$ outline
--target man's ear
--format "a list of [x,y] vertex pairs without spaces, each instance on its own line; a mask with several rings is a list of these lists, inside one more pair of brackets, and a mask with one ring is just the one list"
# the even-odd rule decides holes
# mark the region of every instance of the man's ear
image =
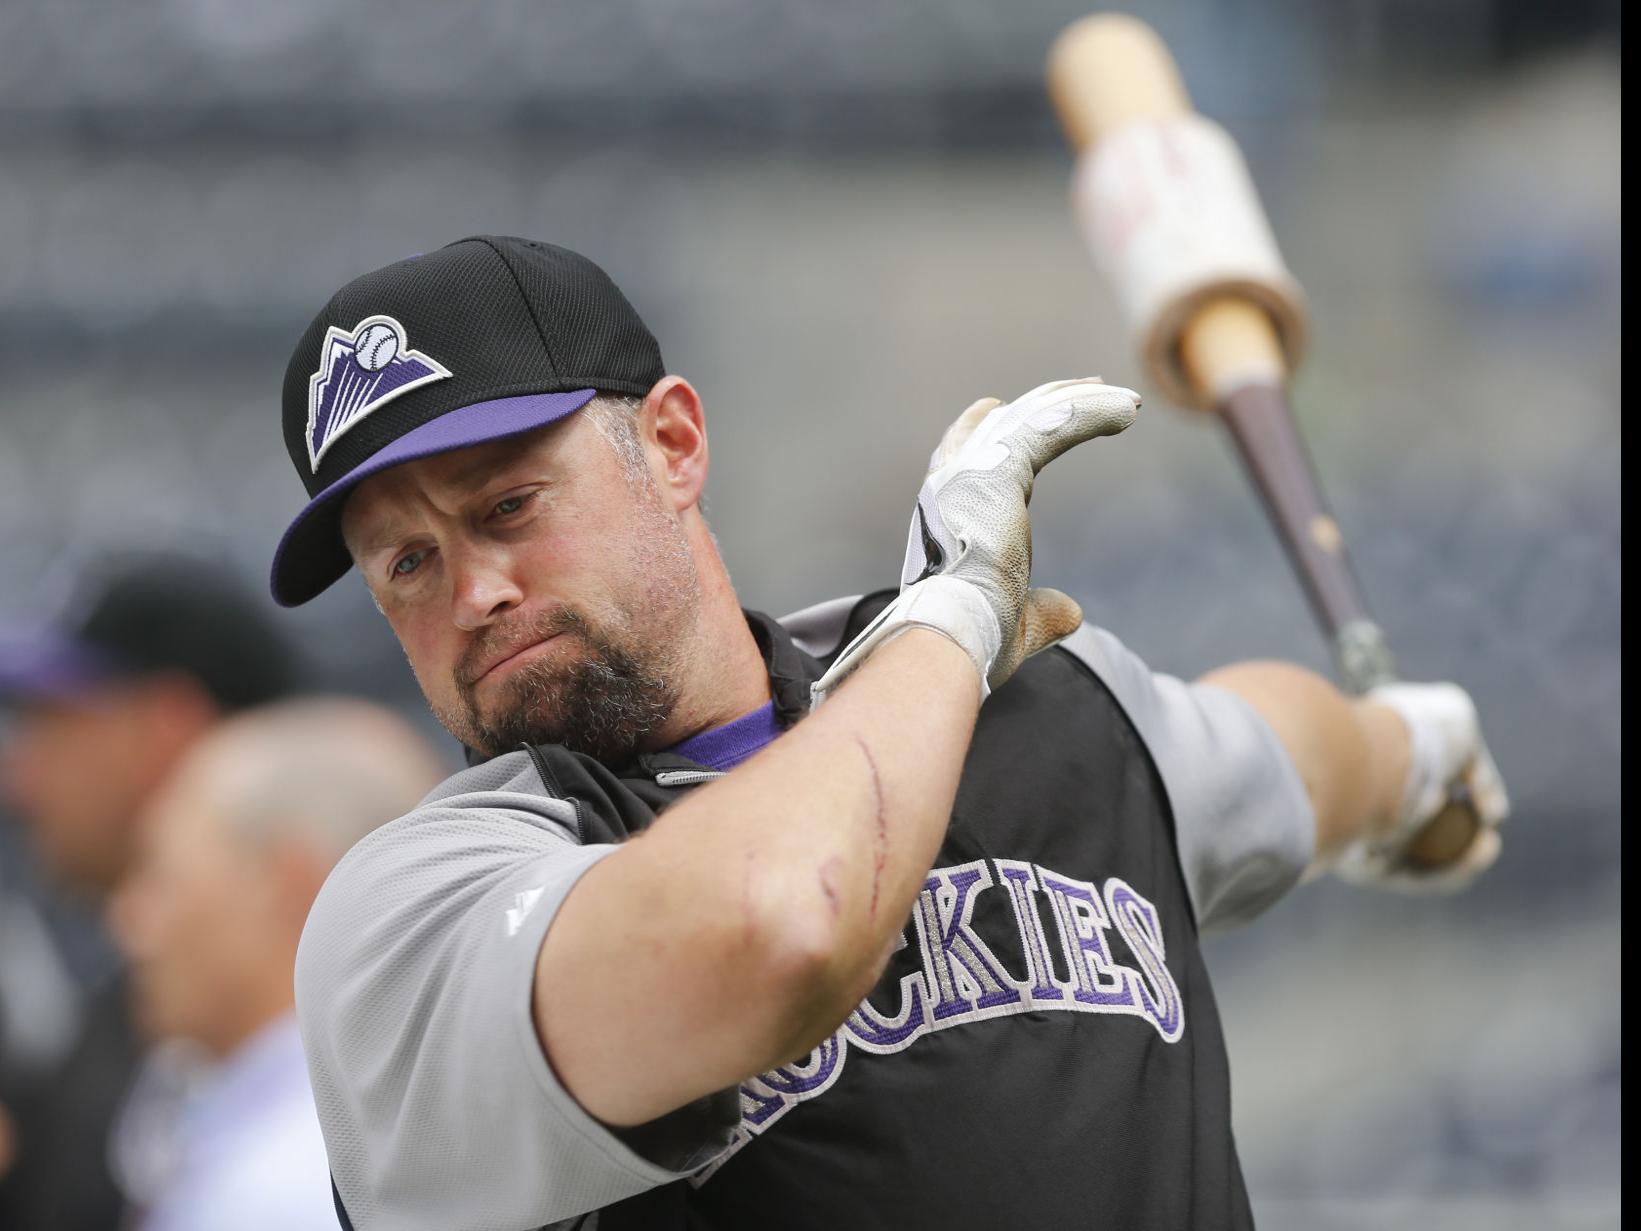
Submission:
[[668,375],[655,384],[646,396],[641,409],[641,429],[658,486],[672,508],[680,513],[699,504],[709,468],[709,454],[702,402],[696,390],[682,376]]

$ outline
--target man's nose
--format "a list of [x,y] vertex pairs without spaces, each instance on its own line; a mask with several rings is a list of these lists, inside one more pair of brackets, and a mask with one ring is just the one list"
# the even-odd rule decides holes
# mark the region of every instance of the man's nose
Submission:
[[523,603],[524,595],[516,580],[509,553],[495,549],[470,549],[450,554],[457,557],[450,562],[452,576],[454,620],[463,631],[473,631],[494,621],[497,617]]

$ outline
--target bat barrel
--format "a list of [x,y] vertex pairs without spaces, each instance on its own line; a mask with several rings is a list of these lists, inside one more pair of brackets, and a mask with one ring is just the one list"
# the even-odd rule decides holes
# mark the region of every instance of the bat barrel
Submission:
[[1212,408],[1228,360],[1233,380],[1284,380],[1303,356],[1307,329],[1303,294],[1283,262],[1242,156],[1230,134],[1194,111],[1173,59],[1155,32],[1135,18],[1105,13],[1076,22],[1054,43],[1047,64],[1048,87],[1067,136],[1079,153],[1072,193],[1092,251],[1117,293],[1120,309],[1147,368],[1165,396],[1184,405]]
[[1093,146],[1130,123],[1189,115],[1193,107],[1171,54],[1154,31],[1136,18],[1119,14],[1099,14],[1077,21],[1063,32],[1052,47],[1047,64],[1048,89],[1069,140],[1078,150]]

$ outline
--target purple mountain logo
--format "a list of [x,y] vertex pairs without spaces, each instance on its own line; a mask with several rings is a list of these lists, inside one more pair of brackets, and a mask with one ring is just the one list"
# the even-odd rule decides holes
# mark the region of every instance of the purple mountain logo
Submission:
[[309,381],[307,442],[311,466],[315,473],[330,446],[364,417],[403,393],[453,375],[448,369],[424,353],[408,349],[405,328],[391,316],[377,315],[364,319],[351,331],[331,326],[322,341],[319,367]]

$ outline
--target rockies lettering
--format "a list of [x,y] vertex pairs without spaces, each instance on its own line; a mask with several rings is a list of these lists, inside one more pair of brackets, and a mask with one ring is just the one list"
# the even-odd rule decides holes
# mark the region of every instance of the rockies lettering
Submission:
[[[1046,1010],[1137,1016],[1149,1022],[1167,1044],[1177,1043],[1185,1030],[1182,997],[1168,968],[1160,920],[1155,906],[1120,878],[1109,878],[1102,888],[1029,862],[994,858],[932,870],[920,892],[911,919],[921,966],[900,979],[897,1011],[885,1015],[868,1000],[802,1062],[777,1068],[745,1082],[740,1089],[742,1117],[733,1148],[692,1181],[703,1184],[728,1158],[799,1103],[823,1095],[841,1075],[850,1047],[881,1055],[906,1050],[924,1035],[987,1019]],[[971,928],[976,901],[986,891],[1007,893],[1020,948],[1008,964]],[[1043,900],[1053,921],[1052,934],[1044,926],[1038,902]],[[1133,965],[1117,958],[1112,939],[1119,939]],[[903,931],[896,949],[909,943]]]

